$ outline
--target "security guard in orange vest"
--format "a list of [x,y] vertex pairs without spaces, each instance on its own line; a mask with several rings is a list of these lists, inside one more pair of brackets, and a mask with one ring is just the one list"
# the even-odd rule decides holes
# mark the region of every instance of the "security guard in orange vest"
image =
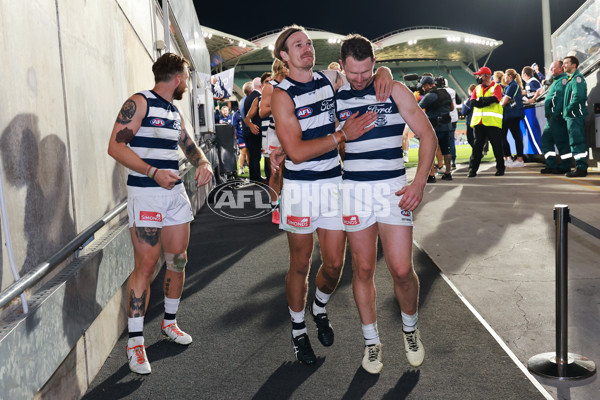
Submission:
[[503,114],[503,108],[500,103],[502,96],[502,86],[492,81],[492,73],[489,67],[481,67],[474,75],[478,76],[478,81],[479,85],[475,88],[471,97],[471,103],[473,110],[471,122],[471,126],[474,130],[474,143],[469,165],[469,170],[468,177],[475,177],[481,162],[483,147],[488,139],[492,146],[496,160],[496,176],[504,176],[505,168],[503,153],[503,140],[501,135],[501,131]]

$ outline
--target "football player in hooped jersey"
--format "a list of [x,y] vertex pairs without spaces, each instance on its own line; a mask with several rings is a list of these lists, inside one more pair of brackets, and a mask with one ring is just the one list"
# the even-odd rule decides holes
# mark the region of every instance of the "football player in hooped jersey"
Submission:
[[[341,182],[341,170],[337,148],[340,142],[356,138],[372,129],[377,116],[374,112],[354,115],[347,120],[345,134],[335,130],[335,91],[344,83],[343,75],[337,71],[313,72],[315,57],[312,41],[303,28],[295,25],[283,29],[275,43],[273,55],[284,62],[289,70],[289,75],[274,89],[271,99],[271,110],[274,118],[276,134],[283,148],[271,152],[271,165],[275,170],[286,154],[285,166],[280,208],[280,227],[287,231],[290,254],[290,264],[286,279],[286,295],[292,322],[292,342],[296,357],[300,362],[310,365],[317,361],[309,340],[304,317],[308,284],[307,279],[309,271],[313,246],[313,234],[316,230],[321,250],[322,264],[316,276],[316,292],[310,310],[317,327],[318,340],[325,346],[333,345],[334,336],[325,307],[331,295],[337,286],[343,268],[346,238],[342,223],[339,186]],[[381,69],[382,77],[377,81],[381,88],[378,92],[382,99],[389,97],[391,74],[389,70]]]
[[[379,232],[386,263],[393,279],[395,294],[401,310],[405,350],[409,363],[416,367],[422,364],[425,352],[417,329],[419,281],[412,264],[412,234],[413,226],[412,213],[422,200],[428,174],[437,146],[436,135],[427,117],[417,103],[413,94],[403,83],[394,81],[390,98],[383,101],[376,100],[373,84],[374,51],[371,42],[362,36],[354,34],[347,37],[342,43],[340,60],[348,81],[336,94],[336,108],[342,131],[347,130],[344,120],[351,113],[373,110],[378,114],[374,129],[354,140],[346,141],[342,190],[343,196],[343,221],[351,249],[353,273],[353,293],[359,311],[365,343],[362,365],[367,372],[377,375],[382,369],[382,347],[379,337],[376,314],[376,293],[374,282],[377,252],[377,238]],[[403,157],[402,138],[406,122],[420,140],[418,167],[413,182],[407,185]]]
[[161,327],[163,335],[178,344],[187,345],[192,342],[191,336],[178,328],[176,316],[183,288],[190,228],[189,223],[193,218],[192,209],[178,170],[178,144],[192,165],[196,167],[195,178],[198,186],[206,185],[212,178],[213,174],[210,163],[185,129],[184,121],[172,100],[181,100],[187,88],[189,62],[184,58],[172,53],[166,53],[157,59],[152,68],[155,78],[154,89],[134,94],[125,102],[114,125],[109,143],[108,154],[130,170],[127,182],[129,223],[134,252],[134,269],[128,280],[127,297],[129,338],[127,348],[127,355],[131,371],[141,374],[148,374],[152,371],[144,348],[143,325],[150,294],[150,281],[163,248],[166,265],[164,286],[165,312]]

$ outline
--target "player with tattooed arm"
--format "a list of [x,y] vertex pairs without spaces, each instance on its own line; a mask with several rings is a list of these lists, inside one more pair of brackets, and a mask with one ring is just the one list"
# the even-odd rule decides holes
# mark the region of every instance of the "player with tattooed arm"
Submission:
[[196,167],[195,179],[199,187],[211,181],[213,173],[210,163],[186,130],[184,121],[173,101],[182,99],[187,87],[189,62],[184,58],[172,53],[164,53],[152,66],[156,84],[153,89],[134,94],[123,104],[113,128],[108,149],[109,155],[130,170],[127,181],[129,226],[134,250],[134,268],[128,280],[127,289],[128,324],[129,335],[127,354],[130,370],[139,374],[148,374],[152,371],[144,348],[143,325],[150,294],[150,281],[163,248],[166,270],[164,284],[165,312],[161,327],[163,335],[178,344],[189,345],[192,341],[191,336],[178,328],[176,316],[183,288],[190,230],[189,224],[193,217],[192,208],[179,174],[178,155],[178,145],[182,149],[189,162]]

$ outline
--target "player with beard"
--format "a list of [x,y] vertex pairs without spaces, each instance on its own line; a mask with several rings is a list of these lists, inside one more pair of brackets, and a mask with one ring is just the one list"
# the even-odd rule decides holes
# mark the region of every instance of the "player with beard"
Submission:
[[163,249],[166,267],[164,284],[165,312],[161,328],[163,335],[178,344],[187,345],[192,342],[191,336],[178,328],[176,316],[183,288],[190,230],[189,222],[193,219],[192,208],[179,173],[178,144],[190,163],[196,168],[195,177],[198,186],[204,185],[212,179],[213,173],[210,163],[185,128],[184,121],[172,100],[181,100],[187,88],[189,62],[181,56],[171,53],[166,53],[157,59],[152,68],[155,78],[154,89],[133,94],[123,105],[113,128],[109,143],[108,154],[130,170],[127,182],[129,226],[134,250],[134,268],[127,282],[127,298],[129,338],[127,346],[127,354],[130,370],[139,374],[148,374],[152,371],[144,348],[143,325],[150,294],[150,282]]
[[[343,130],[347,129],[344,121],[353,113],[371,110],[378,114],[374,129],[357,139],[346,141],[343,182],[343,221],[351,249],[353,273],[353,293],[359,311],[365,343],[362,365],[367,372],[377,375],[382,369],[382,346],[377,325],[376,294],[374,279],[377,255],[377,239],[379,234],[386,263],[393,279],[394,292],[400,308],[403,325],[403,336],[406,355],[410,364],[416,368],[422,364],[425,353],[417,326],[418,314],[419,281],[412,264],[413,211],[421,204],[429,170],[437,147],[436,135],[426,115],[417,103],[413,93],[402,83],[394,81],[390,98],[383,101],[376,100],[373,71],[375,60],[373,46],[369,40],[359,35],[350,35],[342,42],[340,62],[349,82],[340,88],[336,95],[336,112]],[[420,140],[417,170],[413,182],[407,184],[403,157],[402,138],[406,123]]]
[[[290,74],[274,89],[271,99],[271,108],[275,123],[276,134],[283,148],[271,152],[271,164],[275,170],[286,155],[280,210],[281,219],[280,228],[287,231],[290,254],[290,264],[286,279],[286,293],[292,324],[292,342],[296,358],[304,364],[313,364],[317,361],[309,340],[304,317],[308,287],[307,277],[310,269],[313,246],[313,234],[316,230],[320,246],[322,263],[316,277],[316,292],[310,310],[317,327],[318,338],[324,346],[332,346],[334,335],[325,306],[338,284],[344,261],[346,239],[342,224],[339,186],[341,182],[341,169],[338,151],[338,144],[351,139],[355,139],[372,129],[377,114],[371,112],[352,116],[347,120],[344,132],[335,130],[335,91],[344,83],[345,77],[338,71],[313,72],[315,57],[313,44],[304,28],[294,25],[283,29],[275,43],[273,55],[286,64]],[[383,79],[378,79],[378,93],[383,99],[389,96],[391,73],[386,69],[379,69]]]

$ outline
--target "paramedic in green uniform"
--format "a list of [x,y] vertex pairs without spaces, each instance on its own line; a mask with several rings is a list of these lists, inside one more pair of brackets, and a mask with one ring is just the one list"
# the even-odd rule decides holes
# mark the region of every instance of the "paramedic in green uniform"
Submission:
[[585,120],[587,113],[586,103],[587,97],[587,87],[585,79],[578,69],[579,62],[577,58],[573,56],[566,56],[563,61],[564,70],[569,76],[565,91],[563,116],[566,121],[569,134],[569,142],[576,165],[576,170],[566,173],[566,177],[583,177],[587,176],[587,148],[585,138]]
[[[549,89],[544,101],[545,114],[547,121],[541,139],[542,152],[546,161],[546,167],[540,171],[543,174],[564,174],[570,172],[572,161],[572,155],[569,143],[569,137],[566,120],[563,117],[564,95],[566,86],[568,82],[568,77],[563,68],[563,61],[557,60],[551,64],[550,71],[553,77],[553,82]],[[557,156],[555,144],[561,159],[560,168],[557,162]]]

